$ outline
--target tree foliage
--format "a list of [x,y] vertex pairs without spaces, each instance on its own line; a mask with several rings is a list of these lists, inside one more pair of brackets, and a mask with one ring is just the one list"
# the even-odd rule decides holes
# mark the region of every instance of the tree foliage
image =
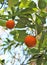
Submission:
[[[8,38],[7,40],[7,45],[9,46],[6,48],[5,47],[5,52],[8,48],[10,50],[12,45],[17,44],[15,43],[14,42],[15,41],[17,41],[22,43],[23,44],[19,44],[20,45],[24,44],[24,39],[26,35],[27,35],[29,34],[25,32],[30,28],[29,32],[31,29],[32,34],[34,32],[32,31],[34,28],[36,33],[37,31],[37,35],[35,32],[35,36],[37,39],[37,45],[33,48],[28,48],[28,50],[27,50],[29,54],[33,54],[33,58],[30,59],[29,61],[30,61],[35,58],[37,62],[37,65],[41,65],[41,64],[44,60],[44,65],[47,65],[47,60],[46,62],[47,58],[47,32],[46,34],[47,30],[47,26],[43,26],[46,24],[47,14],[47,0],[37,0],[38,2],[38,7],[37,5],[34,1],[30,0],[19,0],[21,1],[17,0],[8,0],[5,2],[4,0],[0,0],[1,7],[0,8],[0,26],[2,26],[6,29],[9,29],[5,27],[7,26],[5,24],[7,20],[12,19],[14,20],[16,24],[14,29],[11,30],[10,34],[12,34],[14,39],[13,42],[13,44],[12,42],[12,40],[11,42]],[[8,7],[5,7],[6,5]],[[9,43],[10,43],[12,44],[8,44]],[[3,6],[4,4],[5,6]],[[3,46],[5,46],[4,44]],[[18,45],[17,46],[16,46],[17,48]],[[45,53],[44,51],[45,49]],[[42,50],[42,54],[41,52]],[[44,58],[46,59],[43,59]]]

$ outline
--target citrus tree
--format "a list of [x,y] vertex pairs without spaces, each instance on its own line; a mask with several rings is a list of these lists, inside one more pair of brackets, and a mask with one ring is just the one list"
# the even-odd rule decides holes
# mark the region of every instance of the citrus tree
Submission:
[[[37,2],[34,1],[36,0],[32,1],[34,0],[0,0],[0,26],[1,26],[6,30],[10,29],[8,30],[10,30],[10,34],[13,35],[13,39],[11,42],[7,37],[6,40],[7,38],[6,44],[1,45],[4,47],[5,45],[9,45],[5,48],[4,49],[4,53],[6,50],[10,50],[13,45],[14,45],[14,43],[16,48],[17,46],[25,44],[27,47],[26,46],[26,50],[30,56],[31,55],[33,56],[28,60],[27,64],[31,64],[32,60],[34,61],[34,59],[36,63],[34,64],[39,65],[43,65],[41,64],[46,65],[47,65],[47,22],[46,24],[47,16],[47,0],[37,0]],[[15,42],[16,40],[18,43],[17,45]]]

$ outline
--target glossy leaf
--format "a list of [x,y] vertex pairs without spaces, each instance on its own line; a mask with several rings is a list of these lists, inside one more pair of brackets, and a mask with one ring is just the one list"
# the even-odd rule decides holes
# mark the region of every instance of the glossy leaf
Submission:
[[21,10],[21,14],[31,14],[35,11],[30,8],[26,8],[26,9]]
[[[30,1],[26,0],[21,0],[21,2],[19,6],[19,8],[28,8],[28,6],[30,3]],[[26,5],[25,3],[26,1]]]
[[16,30],[12,31],[11,30],[10,34],[15,35],[16,34]]
[[21,28],[23,28],[29,25],[31,25],[31,22],[33,22],[27,19],[29,18],[24,17],[20,17],[20,19],[19,19],[17,24],[16,27]]
[[35,2],[33,1],[31,1],[29,5],[29,8],[36,8],[37,7]]
[[42,32],[43,28],[41,25],[36,24],[37,32],[37,34],[40,34]]
[[9,7],[12,7],[18,3],[18,0],[8,0],[8,3]]
[[0,24],[1,26],[5,26],[6,24],[7,23],[3,20],[0,20]]
[[44,9],[46,7],[46,3],[45,0],[39,0],[38,3],[38,5],[40,9]]
[[27,50],[29,54],[37,54],[38,53],[38,49],[32,48],[28,50]]
[[23,29],[23,31],[21,30],[22,31],[17,31],[19,32],[15,34],[14,39],[19,42],[24,42],[24,39],[27,34],[26,33]]
[[46,18],[36,14],[37,18],[35,19],[39,21],[36,22],[43,24],[47,23],[46,22]]

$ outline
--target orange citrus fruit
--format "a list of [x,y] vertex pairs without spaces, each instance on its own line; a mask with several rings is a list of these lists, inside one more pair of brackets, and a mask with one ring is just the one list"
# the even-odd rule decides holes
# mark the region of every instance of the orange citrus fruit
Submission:
[[28,35],[27,35],[24,40],[25,44],[29,47],[34,47],[36,44],[36,38],[34,36]]
[[12,20],[8,20],[6,23],[6,27],[10,29],[14,28],[15,24],[16,23]]

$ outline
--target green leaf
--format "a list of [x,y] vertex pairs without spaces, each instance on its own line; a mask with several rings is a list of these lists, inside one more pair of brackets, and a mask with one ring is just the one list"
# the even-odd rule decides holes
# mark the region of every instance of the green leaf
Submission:
[[21,44],[18,43],[15,47],[15,48],[19,46]]
[[11,48],[11,46],[8,46],[7,50],[8,48],[8,52]]
[[[28,6],[30,2],[31,1],[25,0],[21,0],[21,2],[19,6],[19,8],[28,8]],[[26,5],[25,3],[26,1]]]
[[10,34],[15,35],[16,34],[16,30],[14,30],[10,32]]
[[24,39],[27,34],[25,33],[27,32],[23,30],[19,31],[21,30],[17,31],[17,32],[14,37],[15,40],[19,42],[24,42]]
[[41,11],[40,13],[40,17],[41,15],[44,19],[47,15],[47,13]]
[[4,48],[4,54],[6,52],[7,48]]
[[16,26],[18,28],[24,28],[26,24],[26,22],[22,20],[19,20]]
[[37,32],[37,34],[40,34],[42,32],[43,28],[41,25],[36,24]]
[[23,9],[19,12],[22,14],[31,14],[35,11],[31,8],[25,8],[27,9]]
[[17,24],[16,27],[19,28],[23,28],[29,25],[31,25],[31,22],[33,22],[27,19],[29,18],[24,17],[20,17],[20,19],[19,19]]
[[[10,32],[13,36],[14,34],[14,39],[19,42],[23,42],[26,35],[27,35],[25,30],[17,30],[19,31],[15,30]],[[21,34],[22,34],[22,35],[21,36]]]
[[46,7],[46,3],[45,0],[39,0],[38,3],[38,5],[40,9],[44,9]]
[[0,4],[1,3],[5,0],[0,0]]
[[46,18],[36,14],[37,18],[36,19],[37,23],[41,22],[39,23],[44,24],[46,23]]
[[40,38],[38,47],[39,51],[42,50],[42,46],[45,38],[44,39],[45,34],[46,33],[42,32],[41,38]]
[[44,1],[47,3],[47,0]]
[[35,2],[33,1],[31,1],[29,5],[29,8],[36,8],[37,7]]
[[8,44],[3,44],[0,46],[6,46]]
[[42,65],[43,58],[42,60],[42,58],[38,58],[37,61],[37,65]]
[[47,46],[47,32],[44,32],[44,41],[42,47],[43,48],[45,48],[46,50]]
[[37,54],[38,53],[38,49],[34,48],[30,48],[32,49],[27,50],[29,54]]
[[10,8],[11,7],[15,6],[18,2],[20,0],[8,0],[8,4]]
[[0,26],[5,26],[6,24],[7,23],[3,20],[0,20]]
[[4,63],[6,61],[4,59],[0,62]]
[[43,44],[45,34],[46,33],[42,32],[42,37],[41,35],[40,43]]
[[46,63],[43,64],[46,65],[47,65],[47,61]]
[[37,15],[36,17],[36,21],[38,25],[42,24],[41,20]]
[[21,0],[21,2],[26,3],[24,2],[30,1],[32,0]]

